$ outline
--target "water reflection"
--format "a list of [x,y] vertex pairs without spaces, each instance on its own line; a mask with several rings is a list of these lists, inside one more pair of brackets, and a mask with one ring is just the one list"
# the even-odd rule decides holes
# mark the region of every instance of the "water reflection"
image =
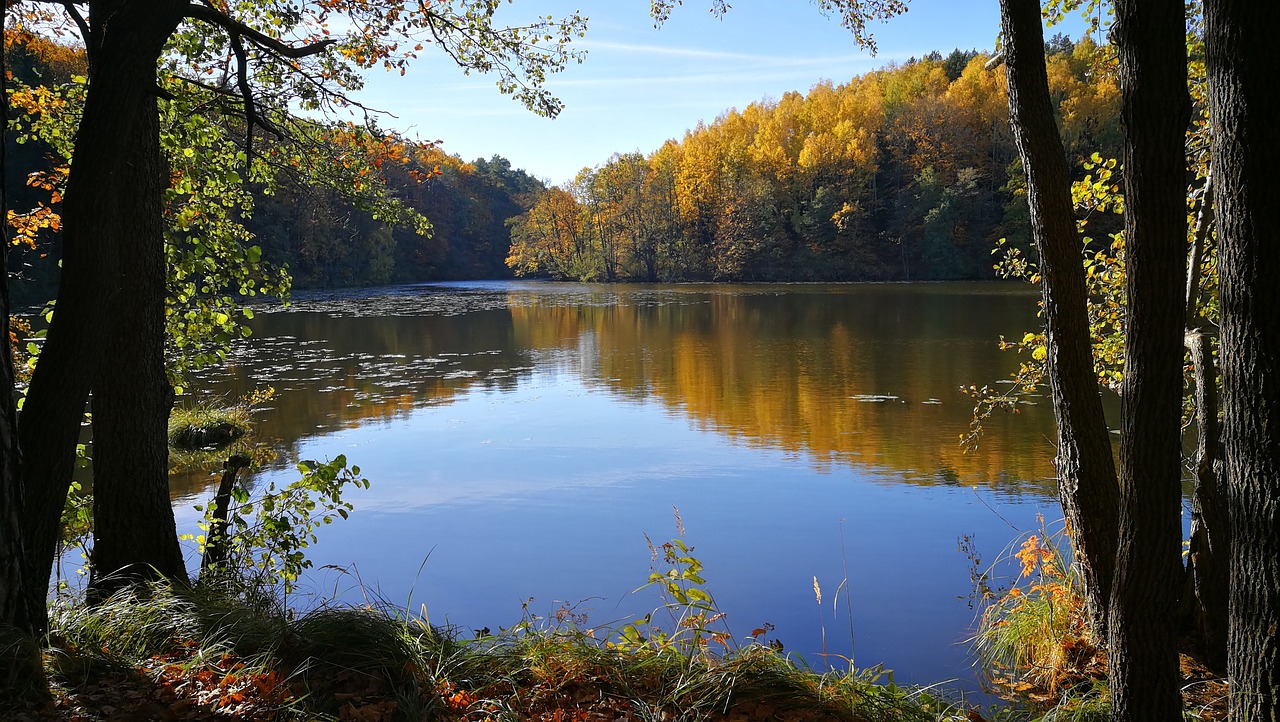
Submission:
[[377,420],[393,419],[424,405],[448,403],[459,394],[480,390],[511,391],[535,369],[576,375],[585,385],[631,401],[657,400],[672,414],[745,445],[802,454],[820,469],[846,463],[891,469],[898,480],[912,483],[995,484],[1012,493],[1029,486],[1043,492],[1052,472],[1052,425],[1046,409],[991,420],[980,453],[964,453],[956,441],[969,424],[971,404],[958,390],[962,385],[999,378],[1015,360],[995,348],[996,337],[1034,325],[1034,302],[1018,289],[994,285],[750,286],[601,287],[566,284],[466,284],[302,296],[288,312],[259,313],[253,339],[237,350],[228,366],[205,377],[203,393],[228,396],[267,384],[278,389],[273,410],[262,417],[259,434],[279,443],[281,467],[295,461],[298,440]]

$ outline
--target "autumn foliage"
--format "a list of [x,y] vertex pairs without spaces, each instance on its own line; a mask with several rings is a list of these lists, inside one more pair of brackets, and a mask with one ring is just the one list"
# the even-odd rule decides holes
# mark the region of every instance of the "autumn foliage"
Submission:
[[[535,207],[514,222],[508,264],[517,274],[586,280],[906,280],[992,277],[989,249],[1001,236],[1022,249],[1030,246],[1021,172],[1008,123],[1006,83],[1003,68],[988,69],[986,54],[956,51],[945,57],[938,52],[837,84],[824,80],[804,95],[795,92],[730,111],[647,154],[620,154],[541,195]],[[1117,88],[1108,58],[1087,38],[1075,43],[1059,36],[1050,57],[1050,81],[1071,153],[1079,158],[1118,147]]]

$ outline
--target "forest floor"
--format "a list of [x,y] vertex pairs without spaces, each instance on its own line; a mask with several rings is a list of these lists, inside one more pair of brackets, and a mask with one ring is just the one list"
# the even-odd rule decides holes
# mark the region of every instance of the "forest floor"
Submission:
[[136,719],[170,722],[313,720],[348,722],[527,720],[566,722],[710,720],[715,721],[875,722],[879,720],[981,720],[983,714],[956,697],[898,686],[877,669],[815,674],[766,644],[722,645],[711,636],[687,628],[669,636],[656,633],[634,645],[602,640],[613,632],[579,628],[572,619],[530,619],[495,635],[464,639],[391,607],[326,607],[302,614],[283,610],[270,598],[157,585],[144,595],[122,594],[95,608],[68,601],[52,607],[49,647],[41,651],[45,684],[24,700],[0,706],[0,719],[16,722],[123,722]]
[[[62,609],[54,616],[56,632],[43,656],[49,689],[24,705],[0,708],[0,717],[15,722],[181,722],[311,720],[350,722],[524,720],[555,722],[602,722],[618,720],[741,722],[784,720],[799,722],[875,722],[879,720],[986,722],[1043,719],[1055,701],[1060,706],[1052,718],[1105,719],[1105,654],[1094,658],[1069,685],[1075,691],[1052,702],[1022,689],[1021,704],[980,708],[938,692],[900,688],[875,671],[818,674],[798,667],[769,646],[752,644],[714,655],[698,646],[629,649],[597,643],[590,631],[562,624],[537,628],[527,626],[478,640],[461,641],[398,614],[371,608],[328,609],[296,618],[263,616],[264,609],[223,600],[212,606],[185,603],[176,595],[160,599],[133,599],[106,610]],[[1226,686],[1201,665],[1183,657],[1185,709],[1194,719],[1219,720],[1225,715]],[[125,604],[148,605],[132,611]]]

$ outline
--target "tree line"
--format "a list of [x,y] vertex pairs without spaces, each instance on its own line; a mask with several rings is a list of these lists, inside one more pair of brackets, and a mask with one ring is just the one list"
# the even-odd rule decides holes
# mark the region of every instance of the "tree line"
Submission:
[[[972,279],[993,277],[989,252],[999,237],[1025,249],[1030,243],[1023,171],[1008,121],[1006,78],[1003,67],[987,68],[988,53],[956,50],[945,56],[938,52],[859,76],[846,83],[821,82],[804,95],[797,92],[729,111],[649,154],[619,153],[598,167],[583,169],[572,181],[542,193],[532,208],[512,222],[512,244],[507,262],[517,274],[565,279],[616,281],[740,280],[759,281]],[[1066,138],[1065,154],[1078,161],[1097,151],[1110,158],[1119,153],[1120,131],[1114,58],[1086,36],[1077,43],[1060,34],[1048,42],[1048,76],[1056,114]]]
[[[510,272],[504,264],[508,249],[506,219],[522,213],[543,184],[499,155],[467,162],[432,148],[412,164],[387,172],[391,190],[409,208],[429,219],[431,228],[425,234],[402,224],[388,223],[355,206],[335,191],[290,183],[260,202],[247,226],[262,249],[263,257],[288,269],[295,286],[305,288],[379,285],[437,280],[509,278]],[[431,175],[418,184],[408,174],[414,170]]]

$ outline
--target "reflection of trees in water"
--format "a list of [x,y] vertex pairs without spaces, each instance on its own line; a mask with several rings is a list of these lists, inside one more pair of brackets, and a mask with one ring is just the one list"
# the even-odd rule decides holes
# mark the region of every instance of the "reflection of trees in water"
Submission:
[[[809,454],[820,467],[850,464],[885,468],[915,482],[1008,483],[1011,479],[1034,480],[1052,477],[1051,419],[1035,413],[993,420],[979,452],[965,455],[957,442],[971,419],[971,404],[958,390],[961,385],[998,378],[1013,360],[994,347],[997,335],[1032,323],[1033,300],[1021,295],[954,293],[954,287],[747,287],[747,293],[704,292],[698,303],[628,303],[625,294],[618,305],[552,306],[513,304],[511,313],[522,345],[533,348],[585,346],[580,339],[590,336],[593,355],[577,359],[579,372],[628,398],[655,397],[691,419],[698,428],[716,431],[749,445]],[[857,395],[891,395],[899,398],[876,401],[852,399]]]
[[[233,396],[260,385],[278,389],[271,409],[259,416],[258,437],[277,444],[276,469],[296,464],[300,440],[335,430],[396,419],[424,405],[448,403],[470,390],[511,391],[539,365],[574,372],[587,384],[634,401],[653,397],[697,426],[750,446],[806,454],[822,469],[853,465],[883,469],[914,483],[987,483],[1006,487],[1052,476],[1051,418],[1037,412],[991,420],[980,451],[964,455],[957,441],[970,422],[970,407],[959,386],[998,378],[1014,360],[995,348],[996,336],[1033,324],[1034,300],[1021,294],[972,294],[973,286],[741,287],[619,287],[550,285],[518,287],[495,304],[492,293],[441,300],[439,291],[426,291],[420,304],[398,292],[387,311],[403,315],[374,315],[381,301],[363,293],[350,301],[360,316],[332,315],[341,300],[327,297],[325,311],[259,314],[256,334],[225,367],[206,376],[207,393]],[[175,480],[175,492],[205,486],[206,474]],[[899,398],[872,402],[849,397],[888,394]]]

